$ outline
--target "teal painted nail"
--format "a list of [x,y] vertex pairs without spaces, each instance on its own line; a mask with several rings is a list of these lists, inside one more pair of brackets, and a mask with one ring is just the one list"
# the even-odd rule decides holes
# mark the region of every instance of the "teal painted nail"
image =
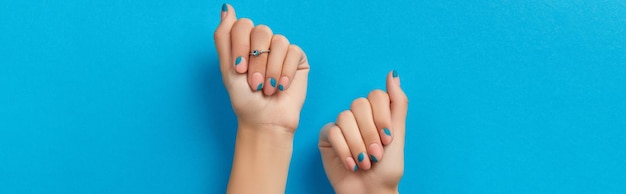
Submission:
[[364,153],[362,152],[360,153],[359,153],[358,157],[358,161],[361,162],[364,160]]
[[260,83],[257,87],[257,91],[260,91],[263,87],[263,83]]
[[241,63],[242,57],[240,56],[236,58],[235,65],[239,65],[240,61]]
[[270,78],[270,83],[272,87],[276,87],[276,80],[274,78]]
[[399,76],[398,75],[398,74],[396,70],[393,70],[392,75],[394,78]]
[[353,170],[355,173],[358,169],[357,165],[356,164],[353,168]]
[[391,133],[389,129],[388,128],[384,128],[383,130],[384,132],[387,136],[391,136]]
[[284,90],[284,87],[281,83],[278,87],[279,90],[282,91]]
[[227,4],[225,2],[222,6],[221,10],[224,12],[227,12],[228,10]]
[[378,162],[377,158],[374,156],[370,154],[370,156],[371,160],[375,163]]

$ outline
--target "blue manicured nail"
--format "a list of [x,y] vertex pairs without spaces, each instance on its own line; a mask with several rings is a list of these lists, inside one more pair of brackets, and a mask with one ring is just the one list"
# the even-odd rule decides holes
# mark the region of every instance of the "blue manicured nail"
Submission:
[[272,87],[276,87],[276,80],[274,78],[270,78],[270,83]]
[[281,83],[278,87],[279,90],[282,91],[284,90],[284,87]]
[[257,87],[257,91],[260,91],[263,87],[263,83],[260,83]]
[[374,156],[370,154],[370,158],[374,163],[378,162],[377,158]]
[[356,164],[353,168],[353,170],[355,173],[358,169],[357,165]]
[[364,154],[362,151],[360,154],[359,152],[358,158],[358,162],[362,162],[364,159]]
[[398,74],[396,70],[393,70],[392,75],[394,78],[399,76],[398,75]]
[[227,4],[225,2],[222,6],[221,10],[224,12],[227,12],[228,10]]
[[391,136],[391,133],[389,129],[388,128],[384,128],[383,130],[384,132],[387,136]]
[[240,61],[241,63],[242,57],[240,56],[236,58],[235,65],[239,65]]

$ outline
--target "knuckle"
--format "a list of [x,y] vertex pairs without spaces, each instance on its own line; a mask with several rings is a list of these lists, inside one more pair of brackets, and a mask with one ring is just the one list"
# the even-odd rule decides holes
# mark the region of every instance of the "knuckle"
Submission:
[[389,101],[389,97],[387,93],[379,89],[378,89],[371,91],[368,95],[368,99],[373,100],[383,100],[388,102]]
[[345,110],[343,111],[339,114],[337,118],[336,123],[342,123],[347,121],[348,120],[354,119],[353,113],[349,110]]
[[302,53],[302,49],[298,46],[294,44],[290,44],[288,49],[288,53],[294,53],[298,54]]
[[214,41],[215,41],[226,38],[229,32],[225,32],[225,28],[218,28],[214,33]]
[[235,23],[235,25],[250,26],[254,26],[254,24],[252,20],[248,18],[242,18],[238,20]]
[[[298,46],[294,44],[290,44],[288,50],[288,55],[292,55],[299,56],[299,64],[303,64],[307,62],[307,57],[303,50]],[[309,66],[308,68],[310,68]]]
[[277,35],[274,35],[272,39],[272,43],[270,44],[275,45],[289,45],[289,43],[288,39],[284,36],[280,34],[275,34]]
[[232,31],[229,33],[234,33],[239,30],[248,30],[253,28],[254,26],[253,22],[249,19],[247,18],[243,18],[238,20],[233,24]]
[[334,142],[335,139],[340,137],[337,136],[342,134],[342,131],[341,133],[340,128],[336,126],[332,126],[334,127],[329,128],[327,133],[328,137],[328,139],[330,142]]
[[408,96],[407,98],[406,94],[402,93],[403,94],[399,95],[397,99],[393,99],[396,100],[393,102],[396,102],[406,106],[408,105],[409,101]]
[[369,108],[370,104],[369,105],[369,100],[365,98],[361,97],[359,97],[352,102],[351,106],[351,110],[354,110],[365,107],[368,108]]
[[262,35],[267,35],[271,36],[272,35],[272,31],[268,26],[261,24],[262,25],[257,25],[257,26],[253,28],[253,32],[258,33]]

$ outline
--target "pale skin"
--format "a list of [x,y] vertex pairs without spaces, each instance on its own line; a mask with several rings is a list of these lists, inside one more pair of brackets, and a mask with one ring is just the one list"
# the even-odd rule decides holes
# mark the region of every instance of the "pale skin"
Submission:
[[[330,123],[322,128],[318,144],[327,176],[336,193],[340,194],[361,193],[365,194],[370,193],[375,194],[398,193],[398,184],[403,174],[404,164],[404,144],[406,115],[409,101],[400,86],[400,80],[396,72],[387,74],[387,92],[377,90],[371,91],[367,98],[358,98],[353,101],[349,110],[344,111],[339,114],[335,123]],[[359,156],[362,152],[364,156],[359,163]],[[385,147],[377,147],[383,145]]]
[[[298,46],[291,44],[286,37],[273,33],[269,27],[264,25],[254,25],[251,19],[243,18],[238,19],[232,6],[224,3],[221,13],[221,21],[214,34],[215,43],[220,61],[220,68],[224,84],[230,96],[233,109],[237,116],[238,125],[233,162],[227,193],[235,194],[244,193],[284,193],[293,146],[293,136],[298,126],[300,114],[306,95],[308,76],[310,68],[306,55]],[[387,92],[375,89],[368,97],[355,100],[350,110],[342,112],[335,123],[327,125],[321,130],[319,146],[326,172],[333,187],[337,193],[397,193],[398,184],[403,172],[404,129],[408,101],[399,84],[399,78],[395,72],[387,75]],[[254,50],[271,50],[258,56],[250,55]],[[358,170],[354,171],[354,166],[358,166]],[[359,158],[361,152],[365,157]]]

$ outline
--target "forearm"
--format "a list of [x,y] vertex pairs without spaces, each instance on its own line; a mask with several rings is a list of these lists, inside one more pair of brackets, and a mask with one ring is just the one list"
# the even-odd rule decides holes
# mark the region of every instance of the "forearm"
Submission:
[[293,142],[293,133],[275,129],[271,126],[244,126],[240,125],[237,134],[232,170],[227,190],[228,194],[253,193],[284,193],[285,189],[289,166],[292,154]]

